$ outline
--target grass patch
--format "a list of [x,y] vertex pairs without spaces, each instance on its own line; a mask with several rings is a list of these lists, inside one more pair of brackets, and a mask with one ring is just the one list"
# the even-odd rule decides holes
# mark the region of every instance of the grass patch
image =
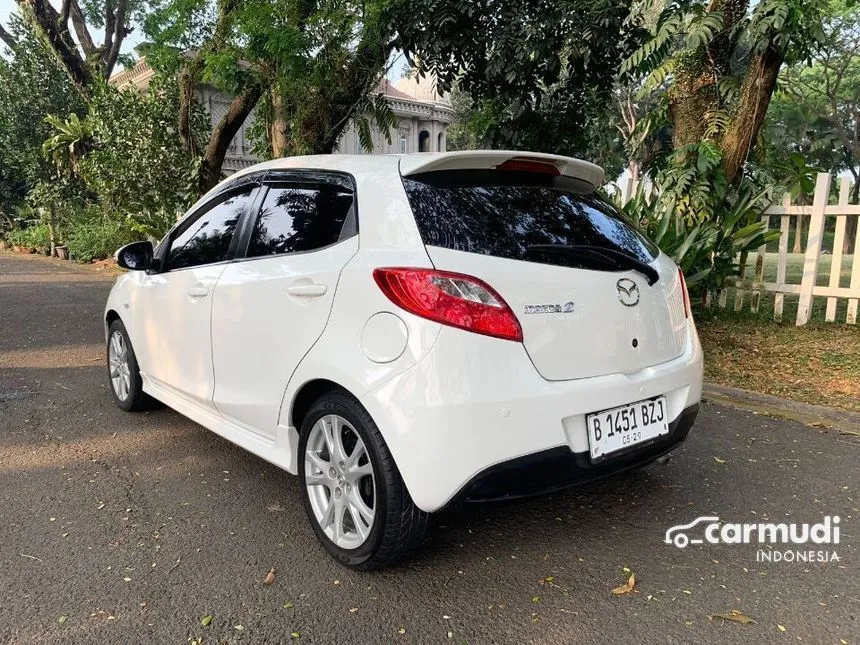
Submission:
[[[750,294],[747,290],[744,294],[743,305],[744,315],[766,322],[774,319],[774,311],[775,293],[762,291],[760,301],[759,310],[756,314],[749,312]],[[800,285],[802,281],[804,255],[788,253],[786,260],[786,283]],[[829,286],[833,256],[828,254],[822,254],[819,259],[816,275],[816,286]],[[783,321],[787,323],[794,323],[800,296],[793,294],[784,294]],[[839,287],[850,287],[851,272],[855,255],[843,255],[839,270]],[[763,269],[764,282],[776,282],[778,257],[778,253],[766,253]],[[810,314],[810,322],[824,322],[827,301],[826,297],[817,296],[813,298]],[[846,323],[848,299],[840,297],[837,302],[835,319],[837,323]],[[745,278],[749,280],[754,280],[755,254],[751,254],[748,261]],[[727,287],[727,310],[734,310],[736,289]]]
[[774,395],[801,402],[838,407],[860,412],[860,327],[834,324],[812,324],[797,328],[793,323],[779,324],[725,311],[712,319],[699,322],[699,330],[705,353],[705,378],[710,382]]

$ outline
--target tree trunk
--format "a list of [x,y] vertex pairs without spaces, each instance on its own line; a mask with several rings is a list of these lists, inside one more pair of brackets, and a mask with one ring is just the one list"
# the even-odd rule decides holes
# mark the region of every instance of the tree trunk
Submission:
[[[855,253],[859,250],[854,248],[854,243],[856,238],[859,216],[852,217],[848,216],[846,220],[846,224],[845,237],[843,243],[843,253],[847,255]],[[858,261],[856,258],[854,261]]]
[[784,57],[784,53],[772,45],[754,57],[741,83],[738,102],[733,111],[731,119],[720,145],[723,153],[722,166],[728,182],[732,184],[738,176],[745,163],[751,147],[763,123]]
[[48,0],[17,0],[23,15],[41,37],[50,51],[54,54],[61,65],[66,71],[75,86],[84,98],[88,98],[94,78],[90,69],[79,53],[75,44],[68,30],[68,24],[63,22],[60,15]]
[[13,53],[17,53],[18,49],[18,43],[10,33],[0,24],[0,39]]
[[638,161],[634,159],[629,162],[628,166],[628,170],[630,174],[631,179],[634,183],[639,181],[640,175],[640,165]]
[[673,149],[677,150],[687,145],[698,143],[704,138],[706,125],[705,114],[718,106],[718,97],[713,75],[709,71],[700,76],[690,76],[688,71],[681,70],[678,79],[671,90],[669,105],[670,116],[673,127]]
[[745,17],[750,0],[709,0],[706,11],[722,14],[723,28],[695,59],[682,63],[676,72],[676,80],[670,91],[669,109],[673,128],[673,146],[675,150],[687,145],[698,143],[703,140],[707,126],[706,115],[720,107],[718,87],[719,79],[729,74],[738,36],[737,24]]
[[56,237],[55,228],[53,222],[54,217],[53,214],[53,208],[50,211],[50,217],[47,224],[49,230],[50,250],[50,257],[54,257],[56,254]]
[[792,253],[802,253],[803,251],[802,247],[803,229],[803,215],[799,214],[796,216],[795,231]]
[[288,125],[285,116],[285,109],[283,97],[276,87],[271,90],[271,97],[272,117],[270,135],[272,155],[273,159],[288,156],[289,150]]
[[237,133],[262,95],[263,88],[259,83],[253,82],[232,101],[226,113],[219,123],[214,127],[208,144],[204,152],[201,167],[199,185],[201,194],[206,192],[215,186],[221,178],[221,170],[226,153],[230,143]]
[[[856,237],[858,225],[858,220],[860,220],[860,216],[854,217],[849,216],[846,220],[846,227],[845,236],[843,244],[843,253],[848,254],[857,253],[858,249],[854,248],[854,244]],[[860,203],[860,173],[856,173],[852,167],[851,171],[854,178],[854,183],[849,202],[856,205]]]

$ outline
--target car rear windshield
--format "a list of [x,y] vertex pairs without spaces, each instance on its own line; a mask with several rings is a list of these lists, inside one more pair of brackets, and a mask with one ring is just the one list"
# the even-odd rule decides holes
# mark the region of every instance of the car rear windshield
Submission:
[[571,177],[501,170],[459,170],[431,172],[404,177],[403,183],[425,245],[497,257],[581,268],[595,268],[595,254],[574,252],[604,249],[615,254],[622,253],[644,263],[652,262],[660,251],[608,202],[591,191],[591,187]]

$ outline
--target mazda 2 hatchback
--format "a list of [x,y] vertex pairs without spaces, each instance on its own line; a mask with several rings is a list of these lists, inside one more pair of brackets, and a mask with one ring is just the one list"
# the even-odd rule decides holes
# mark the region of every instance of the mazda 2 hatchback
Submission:
[[686,437],[697,413],[702,381],[702,352],[690,312],[684,278],[678,267],[595,191],[604,178],[601,168],[572,158],[522,152],[472,151],[404,156],[312,156],[273,160],[230,176],[196,203],[154,250],[147,241],[126,246],[117,253],[118,263],[129,270],[113,286],[104,315],[110,380],[115,401],[125,410],[140,410],[155,398],[214,432],[300,478],[302,501],[314,531],[328,552],[345,565],[368,570],[400,559],[423,540],[430,514],[463,502],[506,499],[559,489],[641,466],[675,448]]

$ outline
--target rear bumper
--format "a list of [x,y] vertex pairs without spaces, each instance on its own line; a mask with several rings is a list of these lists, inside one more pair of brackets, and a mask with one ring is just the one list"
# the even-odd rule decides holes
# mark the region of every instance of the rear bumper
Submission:
[[[692,424],[702,387],[702,352],[694,324],[690,320],[687,346],[681,357],[628,374],[617,374],[566,381],[547,381],[536,371],[522,344],[482,336],[443,326],[432,349],[415,365],[359,398],[381,431],[415,504],[424,511],[434,512],[464,499],[493,499],[545,492],[605,476],[649,462],[681,442]],[[665,396],[672,432],[651,444],[645,444],[600,464],[590,464],[585,415],[661,395]]]
[[441,510],[446,510],[464,503],[502,501],[556,492],[575,486],[592,482],[644,466],[673,450],[685,440],[698,414],[699,405],[695,404],[685,409],[669,426],[669,433],[658,440],[637,446],[629,452],[596,464],[592,463],[588,452],[573,453],[566,445],[517,458],[491,467],[472,478]]

